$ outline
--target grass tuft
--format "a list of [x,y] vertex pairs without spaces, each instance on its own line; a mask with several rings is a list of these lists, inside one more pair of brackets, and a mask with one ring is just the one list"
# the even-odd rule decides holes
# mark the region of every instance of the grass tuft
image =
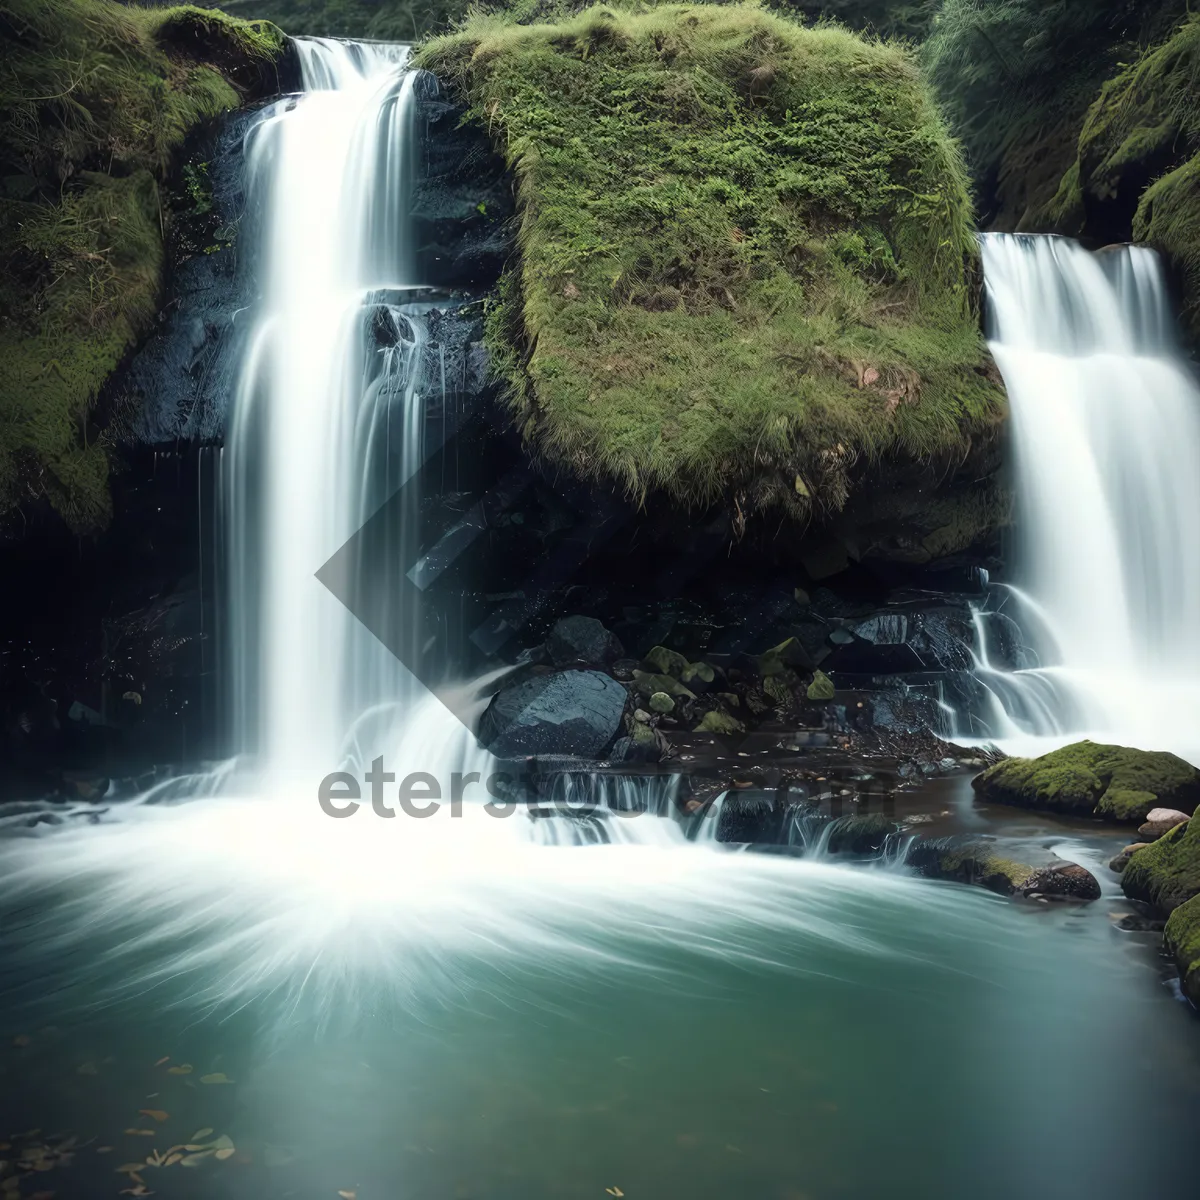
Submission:
[[906,48],[867,41],[837,27],[806,28],[750,4],[618,8],[599,4],[576,14],[522,25],[501,14],[475,13],[454,33],[426,42],[416,58],[464,98],[514,172],[519,202],[518,248],[489,314],[488,337],[518,424],[545,457],[583,476],[612,482],[640,503],[659,493],[687,506],[729,501],[740,514],[775,507],[802,521],[843,507],[857,467],[885,456],[928,461],[965,457],[973,437],[988,437],[1003,414],[1003,395],[988,370],[970,290],[976,255],[964,165]]

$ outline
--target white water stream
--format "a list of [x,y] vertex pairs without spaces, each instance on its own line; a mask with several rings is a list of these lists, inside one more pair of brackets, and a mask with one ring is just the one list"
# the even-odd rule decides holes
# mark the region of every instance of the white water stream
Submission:
[[1200,763],[1200,411],[1200,392],[1176,344],[1166,286],[1156,256],[1146,248],[1118,247],[1093,255],[1069,239],[989,234],[982,239],[991,347],[1006,383],[1011,405],[1018,515],[1017,580],[1007,607],[1034,642],[1042,666],[1013,673],[991,668],[985,655],[979,674],[996,699],[989,723],[997,742],[1015,753],[1037,753],[1082,737],[1152,749],[1167,749]]

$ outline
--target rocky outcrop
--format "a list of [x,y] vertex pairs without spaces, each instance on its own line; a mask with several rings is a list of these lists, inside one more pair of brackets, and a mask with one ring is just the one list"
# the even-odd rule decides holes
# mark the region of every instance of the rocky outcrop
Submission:
[[1150,904],[1161,912],[1168,913],[1200,893],[1200,821],[1194,820],[1178,825],[1158,840],[1134,852],[1121,876],[1122,887],[1128,897]]
[[993,765],[972,781],[980,801],[1094,817],[1117,822],[1144,822],[1153,809],[1169,806],[1191,814],[1200,800],[1200,771],[1171,753],[1145,751],[1084,741],[1033,759],[1011,758]]
[[1179,973],[1183,990],[1193,1004],[1200,1008],[1200,895],[1175,908],[1167,922],[1164,933],[1165,947],[1175,960]]

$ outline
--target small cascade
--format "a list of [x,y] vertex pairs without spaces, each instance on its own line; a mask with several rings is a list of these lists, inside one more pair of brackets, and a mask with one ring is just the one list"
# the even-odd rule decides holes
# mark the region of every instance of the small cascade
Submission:
[[991,696],[990,711],[980,714],[987,735],[1014,752],[1039,752],[1083,737],[1175,752],[1200,762],[1200,731],[1193,717],[1200,702],[1200,535],[1200,391],[1176,343],[1161,266],[1151,250],[1120,246],[1094,255],[1066,238],[987,234],[982,240],[990,343],[1010,395],[1018,534],[1015,573],[1019,586],[1007,589],[1000,601],[1033,643],[1037,663],[1018,668],[992,666],[985,635],[976,674]]

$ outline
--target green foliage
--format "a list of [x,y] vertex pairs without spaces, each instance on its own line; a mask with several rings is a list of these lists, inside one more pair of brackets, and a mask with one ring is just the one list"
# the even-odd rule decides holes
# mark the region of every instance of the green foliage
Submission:
[[1152,808],[1160,806],[1191,812],[1200,800],[1200,772],[1176,755],[1095,743],[1084,740],[1034,759],[1010,758],[994,764],[973,780],[973,786],[984,801],[1141,823]]
[[[291,35],[367,38],[403,42],[414,41],[434,31],[443,30],[465,15],[471,0],[223,0],[219,4],[212,0],[203,0],[203,7],[223,9],[238,15],[269,20]],[[126,0],[149,5],[159,0]],[[160,1],[168,5],[171,0]]]
[[102,527],[108,515],[107,454],[102,435],[88,425],[88,411],[100,387],[155,312],[163,259],[164,215],[158,190],[186,133],[200,122],[240,103],[238,86],[250,86],[283,48],[282,34],[271,26],[249,24],[189,5],[154,11],[125,8],[106,0],[0,0],[0,264],[0,513],[21,500],[47,496],[73,528],[84,531]]
[[982,182],[1001,226],[1009,229],[1034,222],[1034,214],[1048,204],[1075,155],[1076,140],[1086,109],[1120,61],[1163,35],[1187,9],[1186,0],[1050,0],[944,0],[922,52],[931,80],[956,132],[964,140],[975,177]]
[[1194,337],[1200,341],[1200,19],[1199,15],[1184,23],[1161,45],[1145,53],[1109,80],[1087,112],[1078,141],[1076,160],[1064,178],[1045,218],[1066,232],[1084,232],[1108,240],[1134,239],[1150,243],[1165,253],[1183,280],[1184,318]]
[[816,3],[809,3],[804,0],[772,0],[771,7],[802,16],[807,22],[834,21],[854,30],[872,33],[884,38],[900,38],[919,42],[928,34],[940,4],[940,0],[826,0]]
[[464,97],[516,174],[520,256],[506,272],[488,317],[488,338],[522,429],[549,458],[583,475],[612,481],[643,503],[658,490],[685,504],[731,499],[738,513],[774,506],[799,519],[843,506],[855,463],[890,455],[918,460],[965,454],[971,436],[990,432],[1002,411],[1002,394],[988,376],[968,279],[976,254],[964,170],[907,50],[865,41],[839,28],[807,29],[748,4],[614,9],[601,6],[549,22],[519,26],[503,16],[475,14],[455,33],[426,43],[417,58]]

